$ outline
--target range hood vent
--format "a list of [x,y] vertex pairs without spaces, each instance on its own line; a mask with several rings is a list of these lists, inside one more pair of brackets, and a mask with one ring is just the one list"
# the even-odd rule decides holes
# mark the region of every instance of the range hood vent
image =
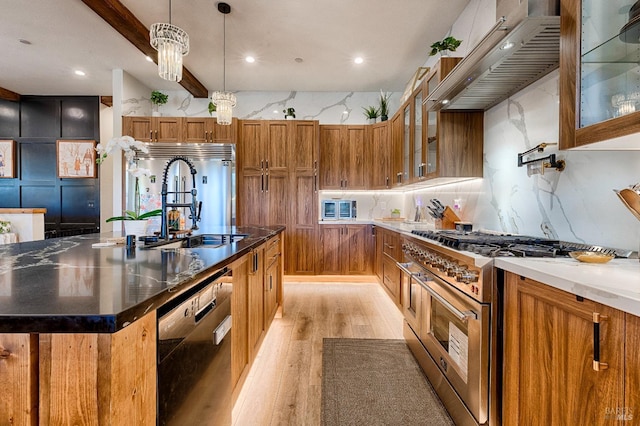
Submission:
[[[526,18],[514,28],[510,29],[504,19],[500,20],[478,45],[457,65],[423,102],[429,110],[487,110],[559,67],[560,16],[539,16]],[[514,45],[508,49],[504,48],[507,43]]]
[[230,161],[235,160],[235,146],[232,144],[210,143],[184,143],[180,144],[172,143],[158,143],[154,142],[146,145],[150,153],[137,152],[135,158],[138,159],[155,159],[168,160],[176,156],[184,156],[192,160],[221,160]]

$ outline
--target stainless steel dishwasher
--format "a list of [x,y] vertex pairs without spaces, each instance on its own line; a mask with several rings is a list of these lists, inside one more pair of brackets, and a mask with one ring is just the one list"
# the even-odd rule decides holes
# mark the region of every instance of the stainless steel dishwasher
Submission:
[[231,297],[232,290],[231,269],[223,268],[158,309],[158,400],[157,425],[187,425],[192,424],[230,425],[232,405],[231,372]]

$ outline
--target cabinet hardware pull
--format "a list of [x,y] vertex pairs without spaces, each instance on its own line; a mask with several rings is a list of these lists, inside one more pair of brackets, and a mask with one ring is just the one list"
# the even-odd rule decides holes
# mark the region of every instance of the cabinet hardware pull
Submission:
[[318,189],[318,184],[317,186],[318,179],[317,174],[314,174],[314,193],[317,193]]
[[266,176],[266,178],[265,191],[268,192],[269,190],[269,176],[268,171],[265,176]]
[[600,322],[608,319],[608,316],[599,314],[601,313],[593,312],[593,339],[594,337],[593,346],[593,371],[600,371],[604,370],[608,368],[608,363],[600,361]]
[[156,130],[155,133],[155,141],[157,142],[159,140],[158,137],[158,130]]
[[389,178],[387,175],[386,179],[386,183],[385,185],[388,189],[389,185]]
[[265,163],[266,164],[266,168],[268,171],[269,167],[269,162],[267,159]]
[[261,160],[260,164],[260,168],[263,169],[264,169],[264,160]]
[[261,192],[264,192],[264,174],[265,173],[261,174]]
[[149,140],[152,141],[153,141],[153,129],[152,131],[151,129],[150,134]]

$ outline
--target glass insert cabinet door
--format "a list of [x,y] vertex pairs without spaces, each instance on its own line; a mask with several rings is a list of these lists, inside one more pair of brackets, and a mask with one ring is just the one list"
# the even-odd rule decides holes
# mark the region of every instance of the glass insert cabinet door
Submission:
[[640,110],[640,2],[625,0],[582,0],[580,23],[580,90],[578,127],[581,128],[614,118],[630,114]]
[[423,118],[422,91],[420,90],[414,97],[414,122],[413,165],[413,176],[419,179],[425,177],[423,153],[423,129],[422,122]]

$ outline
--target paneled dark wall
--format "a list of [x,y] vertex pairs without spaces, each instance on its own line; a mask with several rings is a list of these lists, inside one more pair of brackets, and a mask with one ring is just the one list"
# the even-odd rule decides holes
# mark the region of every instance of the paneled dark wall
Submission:
[[0,101],[0,139],[12,139],[17,141],[16,159],[17,177],[12,179],[0,179],[0,207],[46,208],[45,223],[45,231],[48,237],[93,232],[99,232],[99,179],[61,179],[57,177],[56,164],[56,139],[94,140],[99,143],[99,97],[55,97],[23,96],[20,102]]

